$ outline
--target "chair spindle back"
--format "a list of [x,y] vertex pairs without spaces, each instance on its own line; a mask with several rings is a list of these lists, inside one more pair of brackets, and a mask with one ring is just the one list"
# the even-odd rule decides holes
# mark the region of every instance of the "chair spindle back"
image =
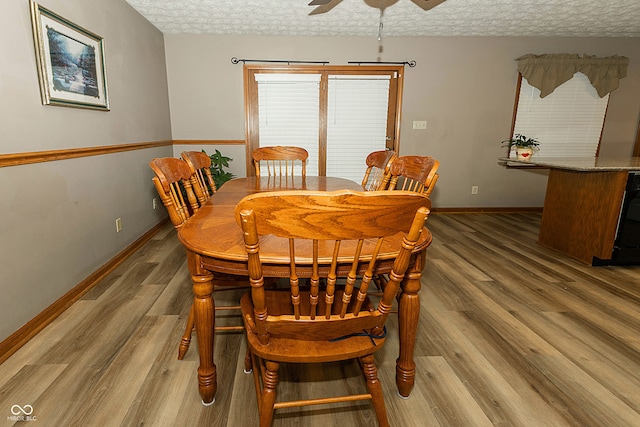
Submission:
[[[291,191],[261,193],[248,196],[236,206],[236,220],[242,228],[247,252],[254,314],[255,330],[262,344],[268,343],[269,335],[313,337],[318,340],[333,339],[364,331],[381,335],[386,319],[405,273],[410,263],[412,251],[418,241],[429,213],[430,201],[421,195],[411,192],[355,192],[343,190],[334,192],[313,192]],[[265,291],[261,263],[270,261],[260,257],[260,236],[279,237],[287,248],[290,261],[289,283],[290,297],[287,304],[276,304]],[[398,251],[380,303],[375,308],[367,296],[368,288],[375,273],[379,253],[387,238],[406,232]],[[310,267],[309,289],[301,286],[295,267],[302,263]]]
[[394,161],[397,156],[395,152],[391,150],[382,150],[378,151],[374,151],[367,156],[366,161],[367,168],[361,184],[366,191],[374,191],[385,190],[382,185],[388,185],[390,177],[389,176],[391,163]]
[[[426,196],[430,195],[439,176],[437,172],[439,165],[439,161],[430,156],[400,156],[395,159],[391,165],[390,170],[390,180],[387,189],[392,190],[399,189],[397,190],[413,191]],[[398,186],[399,178],[403,179]]]
[[294,176],[296,165],[300,165],[302,177],[306,177],[306,164],[308,157],[308,153],[306,149],[300,147],[290,146],[269,146],[257,148],[253,151],[252,156],[254,163],[256,176],[261,177],[261,163],[263,164],[268,176]]
[[210,198],[217,190],[211,171],[211,159],[206,153],[197,151],[185,151],[181,153],[182,159],[187,163],[191,171],[191,175],[190,179],[195,194],[198,200],[200,206]]
[[193,191],[191,180],[191,170],[185,161],[175,158],[155,158],[149,164],[156,176],[152,178],[154,184],[162,202],[167,210],[171,221],[176,229],[180,229],[186,221],[199,207],[197,199]]

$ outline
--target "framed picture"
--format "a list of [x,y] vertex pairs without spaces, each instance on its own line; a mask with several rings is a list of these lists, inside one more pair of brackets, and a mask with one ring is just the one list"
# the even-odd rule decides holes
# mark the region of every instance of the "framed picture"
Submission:
[[42,7],[34,1],[30,0],[33,33],[42,104],[102,110],[109,111],[104,54],[104,42],[103,38]]

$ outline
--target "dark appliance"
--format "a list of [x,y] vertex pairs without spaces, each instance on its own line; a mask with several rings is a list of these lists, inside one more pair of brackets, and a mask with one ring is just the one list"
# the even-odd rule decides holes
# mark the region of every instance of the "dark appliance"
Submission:
[[615,265],[640,265],[640,171],[635,171],[629,173],[626,189],[621,210],[611,263]]

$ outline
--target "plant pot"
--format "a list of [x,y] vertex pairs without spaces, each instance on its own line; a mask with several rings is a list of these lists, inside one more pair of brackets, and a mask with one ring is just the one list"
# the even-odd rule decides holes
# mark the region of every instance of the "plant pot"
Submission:
[[528,147],[518,147],[516,148],[517,160],[530,160],[533,154],[533,149]]

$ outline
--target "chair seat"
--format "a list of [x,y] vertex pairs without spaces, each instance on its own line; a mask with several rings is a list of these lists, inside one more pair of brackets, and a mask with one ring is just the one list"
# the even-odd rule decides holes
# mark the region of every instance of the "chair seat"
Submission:
[[[362,329],[355,331],[336,331],[331,339],[309,331],[309,324],[296,335],[289,334],[284,336],[270,333],[268,344],[262,344],[255,333],[249,332],[254,329],[251,324],[254,315],[250,292],[246,292],[242,297],[240,304],[247,333],[247,339],[252,352],[260,357],[280,362],[304,363],[331,362],[361,357],[372,353],[378,350],[383,346],[385,341],[385,337],[373,337],[365,333]],[[265,292],[265,299],[272,301],[279,298],[278,306],[290,305],[289,298],[290,294],[286,291],[275,290]]]

